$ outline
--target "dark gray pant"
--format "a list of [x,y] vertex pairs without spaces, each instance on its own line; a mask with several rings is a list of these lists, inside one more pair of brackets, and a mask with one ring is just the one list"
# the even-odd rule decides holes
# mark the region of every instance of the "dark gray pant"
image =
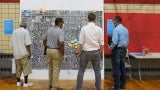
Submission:
[[81,90],[83,79],[84,73],[86,68],[89,61],[91,61],[91,63],[92,63],[95,75],[95,82],[96,90],[100,90],[101,86],[101,79],[100,64],[100,54],[99,50],[94,50],[96,51],[82,51],[81,55],[80,56],[80,65],[77,77],[77,88],[76,86],[77,89],[75,90]]

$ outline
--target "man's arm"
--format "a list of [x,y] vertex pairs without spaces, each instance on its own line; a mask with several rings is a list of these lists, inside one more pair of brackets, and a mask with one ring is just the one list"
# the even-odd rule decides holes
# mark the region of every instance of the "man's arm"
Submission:
[[100,36],[100,41],[99,42],[101,54],[103,54],[104,50],[104,33],[103,29],[101,29]]
[[112,41],[112,42],[109,46],[110,51],[111,50],[117,45],[118,41],[118,32],[115,30],[113,30]]
[[46,33],[43,38],[43,43],[44,47],[47,47],[47,33]]
[[31,45],[26,45],[26,48],[29,54],[29,59],[31,55],[30,46]]
[[64,42],[59,42],[60,46],[60,50],[62,54],[63,57],[64,55]]
[[75,50],[75,54],[77,58],[81,53],[82,45],[83,44],[78,44],[76,49]]
[[47,39],[43,40],[44,50],[44,55],[46,55],[47,47],[47,40],[45,40]]
[[100,48],[102,55],[104,51],[104,45],[100,45]]
[[29,32],[27,31],[25,35],[25,45],[27,50],[29,54],[29,59],[31,55],[30,45],[32,44]]
[[47,47],[46,42],[47,44],[47,40],[45,40],[47,39],[43,40],[43,43],[44,47]]

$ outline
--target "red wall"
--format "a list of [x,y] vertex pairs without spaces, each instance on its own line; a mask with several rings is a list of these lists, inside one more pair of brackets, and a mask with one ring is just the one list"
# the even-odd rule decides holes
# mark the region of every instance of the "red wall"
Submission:
[[104,0],[105,3],[125,3],[136,4],[134,3],[141,4],[160,4],[160,0]]
[[107,46],[108,38],[108,36],[106,32],[106,21],[107,19],[111,19],[116,15],[118,15],[122,17],[124,26],[126,26],[128,28],[129,32],[130,42],[128,48],[130,52],[141,52],[143,46],[148,47],[151,52],[160,52],[160,18],[160,14],[155,14],[139,13],[105,13],[104,18],[105,20],[104,25],[105,31],[104,29],[105,37],[105,54],[110,54],[110,51]]
[[0,0],[0,3],[19,3],[21,1],[19,0]]

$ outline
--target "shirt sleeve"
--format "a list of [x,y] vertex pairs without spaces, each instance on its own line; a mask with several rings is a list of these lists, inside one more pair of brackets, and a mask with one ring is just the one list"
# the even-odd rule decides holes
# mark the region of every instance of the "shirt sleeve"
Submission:
[[32,44],[30,35],[28,31],[25,33],[25,45],[29,45]]
[[59,41],[61,42],[64,42],[64,32],[62,30],[59,37]]
[[84,29],[82,28],[80,32],[79,40],[79,44],[83,44],[84,42]]
[[42,40],[43,38],[43,40],[47,40],[47,31],[43,36]]
[[114,30],[113,31],[112,42],[110,46],[111,51],[117,44],[118,42],[118,33],[116,29]]

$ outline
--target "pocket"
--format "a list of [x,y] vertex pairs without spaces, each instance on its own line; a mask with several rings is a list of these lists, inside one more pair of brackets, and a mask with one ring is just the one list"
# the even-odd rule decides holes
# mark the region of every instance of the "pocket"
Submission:
[[56,50],[54,54],[54,59],[62,59],[63,58],[61,53],[60,50]]

